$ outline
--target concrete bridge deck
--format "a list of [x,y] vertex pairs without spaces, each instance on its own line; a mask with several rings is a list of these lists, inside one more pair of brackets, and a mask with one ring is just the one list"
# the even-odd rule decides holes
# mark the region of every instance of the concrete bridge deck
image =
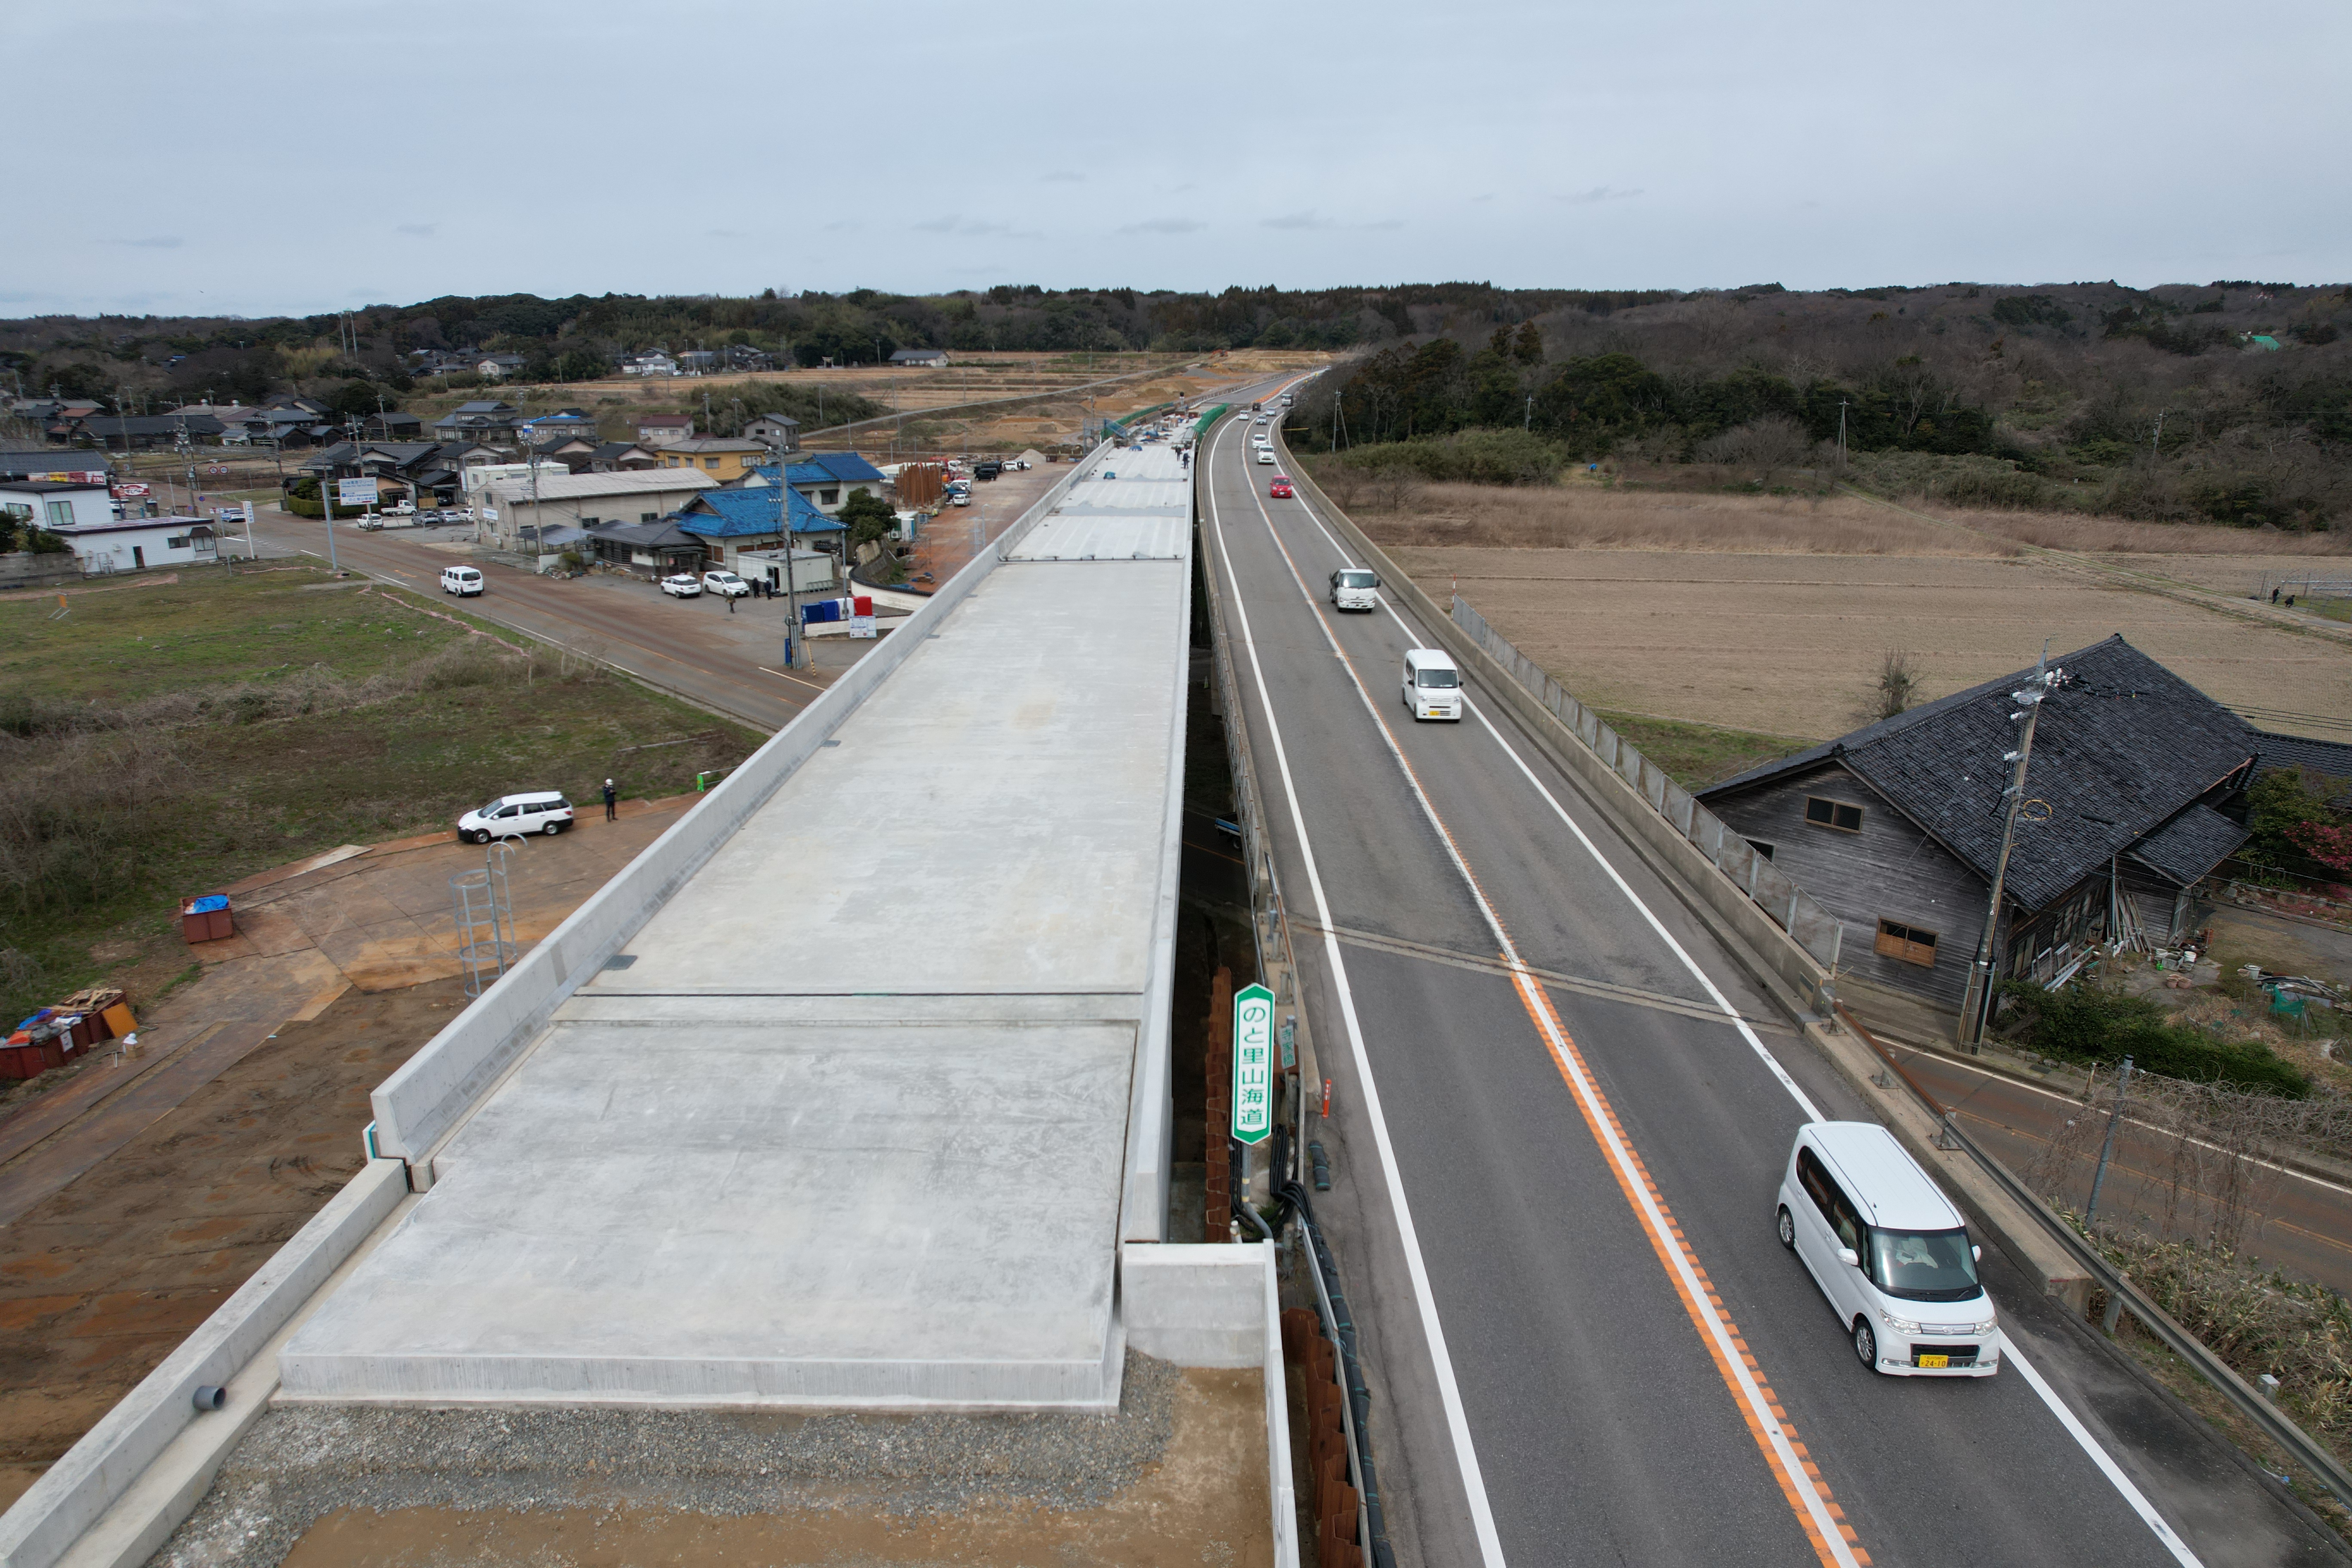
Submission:
[[[877,685],[570,993],[435,1147],[404,1150],[429,1171],[432,1189],[284,1348],[281,1399],[347,1402],[536,1402],[1097,1408],[1116,1405],[1124,1340],[1116,1288],[1120,1239],[1157,1239],[1166,1200],[1166,1048],[1190,609],[1189,477],[1164,447],[1107,455],[1017,535],[966,596],[895,636],[920,638]],[[393,1081],[379,1101],[388,1125],[415,1085]]]

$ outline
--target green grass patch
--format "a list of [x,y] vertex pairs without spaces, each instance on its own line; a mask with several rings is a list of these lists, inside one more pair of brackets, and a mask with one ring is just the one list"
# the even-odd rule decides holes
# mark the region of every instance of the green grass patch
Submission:
[[326,574],[302,570],[189,573],[179,584],[75,595],[67,618],[48,620],[56,600],[0,602],[0,1013],[14,1016],[89,983],[142,984],[150,1001],[186,962],[173,934],[176,900],[344,843],[372,843],[449,826],[459,813],[504,792],[547,788],[591,804],[606,775],[633,797],[685,793],[698,772],[740,763],[761,737],[552,649],[513,650],[424,598],[384,588],[305,591]]
[[1810,740],[1629,713],[1595,710],[1605,722],[1686,790],[1694,792],[1814,743]]
[[2000,985],[2000,1031],[2005,1037],[2021,1040],[2037,1051],[2070,1060],[2113,1067],[2129,1055],[2139,1070],[2172,1079],[2229,1086],[2296,1100],[2309,1096],[2312,1085],[2304,1074],[2260,1043],[2228,1041],[2200,1027],[2173,1023],[2165,1008],[2147,997],[2127,996],[2078,982],[2052,992],[2028,982],[2009,981]]

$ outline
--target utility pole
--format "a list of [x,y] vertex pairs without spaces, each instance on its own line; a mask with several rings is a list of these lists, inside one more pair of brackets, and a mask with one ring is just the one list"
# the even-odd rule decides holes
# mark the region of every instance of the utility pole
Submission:
[[787,610],[787,626],[783,663],[788,670],[795,668],[795,636],[799,614],[796,595],[796,581],[793,558],[793,540],[790,519],[790,499],[793,492],[789,479],[789,465],[780,442],[772,440],[765,443],[775,458],[779,468],[778,480],[780,523],[785,557],[785,578]]
[[2021,707],[2010,718],[2022,724],[2017,749],[2005,754],[2003,760],[2013,764],[2012,781],[2003,795],[2006,802],[2003,834],[1990,887],[1988,912],[1975,963],[1970,972],[1961,1010],[1960,1044],[1974,1052],[1980,1045],[1985,1017],[1989,1014],[1992,968],[2007,867],[2013,847],[2015,828],[2023,799],[2031,751],[2040,708],[2059,674],[2047,669],[2047,640],[2042,657],[2025,688],[2011,695]]
[[1842,396],[1839,405],[1840,412],[1838,432],[1838,462],[1842,470],[1846,465],[1847,440],[1846,434],[1846,412],[1849,401]]
[[2102,1188],[2112,1153],[2117,1124],[2120,1121],[2129,1080],[2134,1069],[2134,1058],[2127,1054],[2121,1066],[2115,1104],[2105,1133],[2084,1221],[2084,1230],[2090,1230],[2095,1220]]
[[2160,407],[2151,441],[2151,459],[2153,464],[2160,459],[2160,440],[2162,426],[2168,410]]
[[1527,395],[1525,413],[1523,415],[1523,433],[1531,429],[1532,393]]

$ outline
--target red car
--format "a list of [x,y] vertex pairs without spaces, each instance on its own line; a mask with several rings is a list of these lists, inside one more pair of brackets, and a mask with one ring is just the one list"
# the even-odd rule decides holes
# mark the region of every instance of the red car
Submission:
[[1277,474],[1272,480],[1269,491],[1270,499],[1288,499],[1294,497],[1295,492],[1292,481],[1286,476]]

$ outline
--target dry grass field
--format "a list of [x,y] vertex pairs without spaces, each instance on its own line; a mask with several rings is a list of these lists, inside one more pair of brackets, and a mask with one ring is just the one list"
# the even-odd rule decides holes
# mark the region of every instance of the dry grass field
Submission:
[[1360,506],[1352,513],[1441,604],[1455,587],[1496,626],[1590,704],[1612,710],[1784,736],[1831,737],[1866,721],[1883,657],[1891,649],[1911,654],[1927,700],[2031,664],[2044,642],[2063,653],[2118,633],[2227,705],[2265,710],[2264,725],[2341,739],[2352,711],[2352,647],[2137,589],[2019,547],[2094,552],[2100,562],[2242,596],[2267,572],[2352,570],[2347,541],[2041,514],[1938,513],[1979,533],[1923,522],[1860,497],[1784,498],[1615,491],[1583,485],[1529,490],[1430,485],[1395,513]]

